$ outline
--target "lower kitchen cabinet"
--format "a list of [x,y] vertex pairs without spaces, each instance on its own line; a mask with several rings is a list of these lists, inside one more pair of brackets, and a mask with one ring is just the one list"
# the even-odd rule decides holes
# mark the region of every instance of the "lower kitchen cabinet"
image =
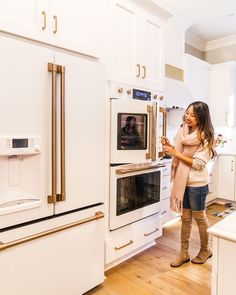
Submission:
[[228,216],[208,229],[208,232],[213,235],[213,245],[212,278],[212,286],[211,295],[230,295],[236,294],[236,286],[235,281],[236,275],[236,271],[235,267],[236,263],[236,232],[235,228],[236,218],[236,213],[232,213],[232,214]]
[[158,213],[153,215],[146,218],[110,232],[106,240],[105,255],[105,259],[106,269],[108,269],[127,259],[132,256],[153,245],[156,239],[162,235],[162,226],[160,213]]
[[215,199],[217,198],[218,190],[218,164],[219,160],[217,157],[214,161],[210,161],[207,166],[209,175],[210,177],[210,181],[208,186],[209,188],[209,192],[207,196],[206,202],[209,203],[210,203]]
[[171,159],[164,159],[163,158],[162,163],[166,165],[163,169],[162,180],[162,193],[161,210],[162,220],[162,224],[164,224],[169,221],[179,216],[179,214],[174,213],[170,208],[170,203],[171,183]]
[[220,198],[234,201],[236,199],[235,196],[235,156],[231,155],[220,155],[219,157],[218,170],[218,197]]

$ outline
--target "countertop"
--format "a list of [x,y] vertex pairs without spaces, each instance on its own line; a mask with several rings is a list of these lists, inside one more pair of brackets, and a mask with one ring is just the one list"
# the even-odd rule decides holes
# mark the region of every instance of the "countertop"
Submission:
[[208,231],[209,233],[222,238],[232,241],[236,242],[236,212],[234,212],[232,213],[221,221],[217,223],[208,229]]

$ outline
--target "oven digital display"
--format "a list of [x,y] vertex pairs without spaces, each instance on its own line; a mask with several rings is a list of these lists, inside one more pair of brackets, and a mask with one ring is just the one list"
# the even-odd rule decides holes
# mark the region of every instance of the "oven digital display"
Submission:
[[12,148],[28,148],[28,139],[26,138],[21,138],[17,139],[12,139]]
[[151,92],[141,90],[135,89],[133,89],[133,99],[137,99],[146,101],[150,101],[151,99]]

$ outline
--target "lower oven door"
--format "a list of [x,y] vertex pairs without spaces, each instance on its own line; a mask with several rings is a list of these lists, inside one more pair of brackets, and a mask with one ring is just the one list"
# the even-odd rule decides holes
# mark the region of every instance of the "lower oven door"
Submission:
[[146,163],[144,164],[140,164],[122,165],[111,167],[110,192],[110,230],[113,230],[144,218],[160,211],[161,190],[162,170],[158,165]]

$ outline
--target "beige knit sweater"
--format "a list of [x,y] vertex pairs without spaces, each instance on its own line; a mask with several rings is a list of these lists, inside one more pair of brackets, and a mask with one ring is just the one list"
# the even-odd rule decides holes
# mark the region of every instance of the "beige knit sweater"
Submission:
[[207,141],[204,145],[205,146],[200,146],[193,156],[193,160],[192,167],[191,167],[187,183],[187,186],[192,187],[198,187],[206,185],[209,183],[209,176],[207,168],[207,164],[211,158],[207,145]]

